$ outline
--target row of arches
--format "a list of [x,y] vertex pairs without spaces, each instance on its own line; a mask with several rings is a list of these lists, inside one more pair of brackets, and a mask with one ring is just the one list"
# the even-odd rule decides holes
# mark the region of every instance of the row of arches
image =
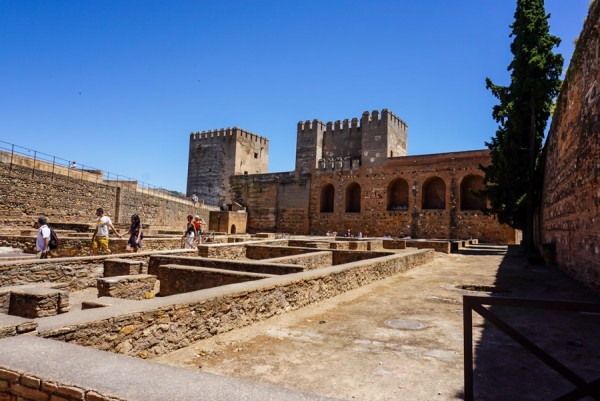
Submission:
[[[467,175],[460,183],[460,210],[480,210],[486,207],[486,199],[479,196],[478,193],[485,188],[482,175]],[[446,209],[446,184],[440,177],[430,177],[422,184],[422,209]],[[390,182],[387,189],[387,211],[401,211],[408,210],[409,204],[409,186],[407,181],[401,178],[397,178]],[[354,182],[346,186],[345,207],[345,213],[359,213],[361,209],[361,188],[358,183]],[[320,213],[330,213],[334,212],[335,190],[333,184],[327,184],[321,189],[320,204]]]

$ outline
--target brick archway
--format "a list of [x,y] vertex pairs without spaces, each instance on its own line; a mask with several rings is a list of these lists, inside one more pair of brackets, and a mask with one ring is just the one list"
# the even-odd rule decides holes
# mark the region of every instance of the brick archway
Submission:
[[423,185],[422,196],[423,196],[422,203],[422,209],[445,209],[446,205],[446,185],[444,181],[439,177],[429,177]]
[[355,182],[349,184],[346,190],[346,198],[345,203],[346,207],[345,209],[346,213],[360,213],[361,209],[361,188],[359,184]]
[[403,211],[408,210],[409,196],[408,185],[407,181],[401,178],[398,178],[391,181],[387,189],[387,211],[394,211],[401,210]]
[[480,210],[486,208],[487,201],[485,197],[478,196],[477,193],[485,188],[484,180],[483,176],[475,175],[468,175],[462,179],[460,187],[460,210]]
[[327,184],[321,189],[320,204],[320,213],[332,213],[334,210],[335,190],[332,184]]

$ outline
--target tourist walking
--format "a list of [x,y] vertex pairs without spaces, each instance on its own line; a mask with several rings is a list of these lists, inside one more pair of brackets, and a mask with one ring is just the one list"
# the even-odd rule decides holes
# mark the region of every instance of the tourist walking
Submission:
[[196,215],[193,222],[197,232],[197,242],[200,243],[202,242],[202,235],[203,231],[204,231],[202,226],[206,226],[206,222],[198,215]]
[[184,239],[185,243],[185,248],[188,249],[193,249],[194,247],[193,245],[195,240],[197,236],[197,231],[193,221],[194,216],[188,214],[187,219],[187,225],[186,230],[182,238]]
[[197,204],[199,200],[198,196],[195,194],[192,195],[192,200],[194,208],[196,205],[197,207]]
[[92,250],[95,255],[99,252],[111,254],[109,247],[109,228],[121,239],[121,236],[116,230],[113,225],[111,219],[107,216],[105,216],[102,208],[98,208],[96,212],[97,219],[96,224],[96,228],[94,233],[92,237]]
[[131,217],[131,224],[126,234],[129,234],[129,239],[126,246],[126,252],[137,252],[142,246],[142,241],[143,237],[142,226],[139,215],[133,214]]
[[36,223],[36,227],[38,227],[38,231],[36,239],[35,252],[36,250],[36,256],[41,259],[47,259],[49,252],[49,245],[51,232],[49,227],[47,225],[47,219],[41,215]]

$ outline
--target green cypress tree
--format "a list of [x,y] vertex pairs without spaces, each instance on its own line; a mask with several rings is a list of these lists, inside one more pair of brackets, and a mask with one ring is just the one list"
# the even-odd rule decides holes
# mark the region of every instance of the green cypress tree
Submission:
[[548,20],[550,15],[545,14],[544,0],[517,0],[517,7],[511,27],[513,40],[511,50],[514,57],[508,68],[511,73],[511,83],[507,86],[496,85],[487,77],[486,86],[499,101],[493,108],[492,116],[498,124],[497,135],[485,144],[490,150],[492,165],[482,168],[485,173],[486,188],[483,192],[490,201],[490,212],[496,214],[500,222],[523,231],[524,246],[528,249],[533,249],[533,212],[536,205],[536,195],[541,187],[541,174],[537,172],[545,129],[553,108],[553,101],[558,94],[561,83],[560,77],[564,60],[560,54],[554,54],[553,49],[560,44],[560,38],[550,35]]

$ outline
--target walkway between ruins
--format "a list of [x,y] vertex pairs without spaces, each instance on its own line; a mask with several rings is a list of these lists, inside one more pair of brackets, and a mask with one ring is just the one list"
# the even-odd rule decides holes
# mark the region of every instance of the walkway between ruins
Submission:
[[[556,299],[600,302],[599,296],[566,276],[559,269],[529,265],[513,246],[509,251],[503,246],[478,245],[451,255],[437,254],[434,262],[306,308],[279,316],[249,327],[213,337],[162,357],[160,361],[193,369],[269,383],[319,395],[352,400],[462,400],[463,386],[463,357],[462,298],[463,294],[482,295],[490,293],[460,289],[465,288],[494,290],[500,296]],[[480,319],[474,318],[475,360],[475,395],[477,400],[534,400],[554,398],[572,389],[570,385],[543,366],[502,333]],[[498,312],[518,329],[588,380],[600,377],[600,339],[597,335],[600,315],[572,314],[523,310],[504,310]]]

